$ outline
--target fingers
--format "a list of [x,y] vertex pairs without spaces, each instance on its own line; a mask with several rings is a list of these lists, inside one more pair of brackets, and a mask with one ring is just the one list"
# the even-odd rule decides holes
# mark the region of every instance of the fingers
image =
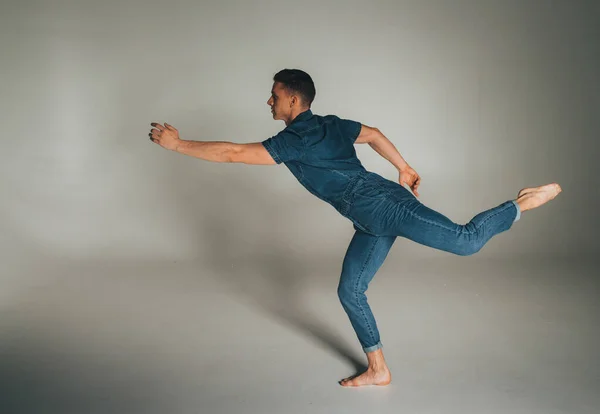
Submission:
[[151,133],[149,135],[156,137],[160,137],[162,132],[166,131],[164,130],[179,132],[176,128],[169,124],[165,122],[163,127],[160,123],[156,123],[154,122],[150,124],[156,129],[151,129]]
[[[153,128],[149,134],[150,140],[156,143],[159,143],[159,138],[160,140],[161,136],[163,130],[161,130]],[[156,125],[154,122],[153,125]]]
[[161,132],[157,130],[153,130],[151,131],[153,132],[149,133],[150,139],[154,142],[158,143],[161,138]]
[[159,123],[151,123],[151,125],[157,128],[162,131],[166,129],[177,131],[177,129],[171,125],[165,122],[164,125],[164,126]]
[[417,190],[419,185],[420,185],[421,179],[418,175],[417,178],[415,181],[412,189],[414,194],[415,194],[418,198],[419,194]]
[[416,185],[411,186],[411,189],[414,194],[418,197],[419,193],[418,195],[418,185],[414,184]]
[[150,131],[149,135],[149,139],[154,143],[158,144],[166,148],[172,147],[173,141],[178,139],[179,134],[176,128],[166,122],[162,125],[156,122],[151,122],[151,126],[153,127]]
[[152,126],[160,130],[160,131],[164,131],[162,130],[167,129],[165,127],[158,123],[151,123]]

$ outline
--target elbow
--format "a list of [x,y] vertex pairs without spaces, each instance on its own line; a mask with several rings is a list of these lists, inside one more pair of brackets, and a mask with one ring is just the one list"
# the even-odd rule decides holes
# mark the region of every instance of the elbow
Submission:
[[233,144],[223,153],[223,162],[228,163],[238,163],[243,161],[241,161],[242,153],[242,147],[241,145]]
[[369,144],[371,145],[375,144],[375,145],[383,139],[385,139],[385,137],[381,131],[377,128],[373,128],[370,135]]

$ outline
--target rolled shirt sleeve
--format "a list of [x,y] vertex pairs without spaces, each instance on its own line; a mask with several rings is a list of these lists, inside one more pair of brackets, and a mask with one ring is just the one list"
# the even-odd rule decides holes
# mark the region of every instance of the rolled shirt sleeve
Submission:
[[303,140],[303,138],[287,130],[283,130],[276,135],[261,142],[263,145],[278,165],[283,162],[299,160],[301,159],[305,152],[305,146]]

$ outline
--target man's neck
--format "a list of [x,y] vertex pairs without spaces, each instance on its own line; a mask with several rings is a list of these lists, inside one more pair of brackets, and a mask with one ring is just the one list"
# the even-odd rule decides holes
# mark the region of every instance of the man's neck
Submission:
[[305,107],[292,112],[288,120],[285,121],[286,126],[289,126],[298,115],[310,109],[309,107]]

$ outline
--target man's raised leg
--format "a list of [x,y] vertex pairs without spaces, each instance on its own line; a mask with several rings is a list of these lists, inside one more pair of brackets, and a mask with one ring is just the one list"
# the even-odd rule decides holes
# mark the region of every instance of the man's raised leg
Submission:
[[562,190],[558,184],[553,183],[544,186],[521,189],[516,200],[506,201],[495,207],[478,214],[465,224],[457,224],[442,214],[427,207],[414,197],[399,204],[392,205],[384,219],[392,225],[385,227],[385,233],[404,237],[423,245],[463,256],[471,255],[477,252],[494,236],[509,229],[515,221],[519,219],[522,212],[538,207],[553,199]]

